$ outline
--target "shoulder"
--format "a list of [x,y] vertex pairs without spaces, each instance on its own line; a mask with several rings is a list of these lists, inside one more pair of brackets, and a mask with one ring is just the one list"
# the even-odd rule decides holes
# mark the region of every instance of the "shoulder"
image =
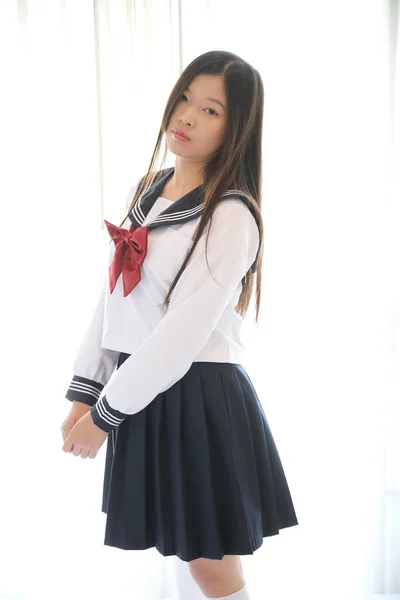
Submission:
[[215,207],[212,218],[213,225],[217,228],[222,228],[228,230],[233,234],[241,233],[244,236],[251,238],[259,237],[259,232],[258,217],[254,208],[246,195],[241,193],[229,193],[229,195],[223,195]]

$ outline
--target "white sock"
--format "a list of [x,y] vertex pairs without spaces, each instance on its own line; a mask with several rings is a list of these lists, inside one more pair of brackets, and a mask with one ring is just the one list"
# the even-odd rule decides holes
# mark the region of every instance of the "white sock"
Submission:
[[[251,600],[251,599],[247,585],[246,583],[243,588],[238,591],[226,596],[218,598],[214,598],[211,600]],[[210,598],[205,596],[204,596],[205,599]]]

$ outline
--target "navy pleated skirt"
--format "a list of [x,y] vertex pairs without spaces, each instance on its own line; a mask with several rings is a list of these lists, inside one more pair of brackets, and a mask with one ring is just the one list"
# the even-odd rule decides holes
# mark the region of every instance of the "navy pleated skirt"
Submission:
[[[279,534],[279,530],[299,524],[277,448],[260,401],[245,369],[241,364],[209,362],[194,362],[186,374],[166,391],[161,393],[144,409],[128,417],[108,435],[103,493],[102,511],[107,514],[104,544],[127,550],[138,550],[154,547],[164,556],[177,555],[182,561],[191,561],[197,558],[222,559],[224,555],[250,555],[262,545],[264,537]],[[117,369],[130,354],[121,353]]]

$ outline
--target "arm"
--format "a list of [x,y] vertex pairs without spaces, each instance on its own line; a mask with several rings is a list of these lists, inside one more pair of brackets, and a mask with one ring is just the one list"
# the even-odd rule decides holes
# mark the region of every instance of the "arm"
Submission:
[[108,283],[108,277],[103,286],[93,316],[82,340],[76,357],[73,366],[73,377],[68,389],[65,397],[71,401],[76,401],[93,406],[100,396],[102,390],[110,378],[116,367],[119,355],[119,352],[101,347],[101,343],[103,330],[104,306],[106,286]]
[[205,252],[206,233],[201,237],[187,266],[173,291],[168,311],[148,337],[115,372],[107,387],[107,393],[90,409],[94,422],[105,431],[110,431],[121,423],[126,417],[143,409],[160,393],[168,389],[188,371],[195,358],[206,343],[239,285],[255,259],[259,244],[259,233],[257,224],[250,211],[240,199],[230,199],[220,203],[214,211],[208,243],[208,267]]
[[[73,365],[73,377],[65,397],[71,401],[76,401],[93,406],[99,398],[102,390],[109,380],[116,367],[120,352],[102,348],[101,343],[102,339],[106,286],[109,285],[107,272],[92,319],[83,338],[76,358]],[[141,180],[129,189],[125,204],[126,212]]]

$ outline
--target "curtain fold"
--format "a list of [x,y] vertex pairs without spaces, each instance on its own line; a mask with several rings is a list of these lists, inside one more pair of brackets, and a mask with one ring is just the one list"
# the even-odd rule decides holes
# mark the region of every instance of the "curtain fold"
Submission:
[[383,474],[382,530],[381,534],[382,544],[382,573],[381,588],[385,594],[397,594],[400,599],[400,434],[400,374],[399,370],[400,348],[400,283],[398,261],[400,254],[400,238],[398,234],[398,225],[400,221],[400,62],[400,3],[396,0],[388,0],[385,5],[388,30],[388,77],[389,99],[387,148],[388,162],[388,192],[387,196],[393,217],[390,231],[393,247],[391,255],[393,262],[390,297],[392,301],[388,308],[387,320],[388,348],[389,361],[388,368],[388,400],[387,404]]

